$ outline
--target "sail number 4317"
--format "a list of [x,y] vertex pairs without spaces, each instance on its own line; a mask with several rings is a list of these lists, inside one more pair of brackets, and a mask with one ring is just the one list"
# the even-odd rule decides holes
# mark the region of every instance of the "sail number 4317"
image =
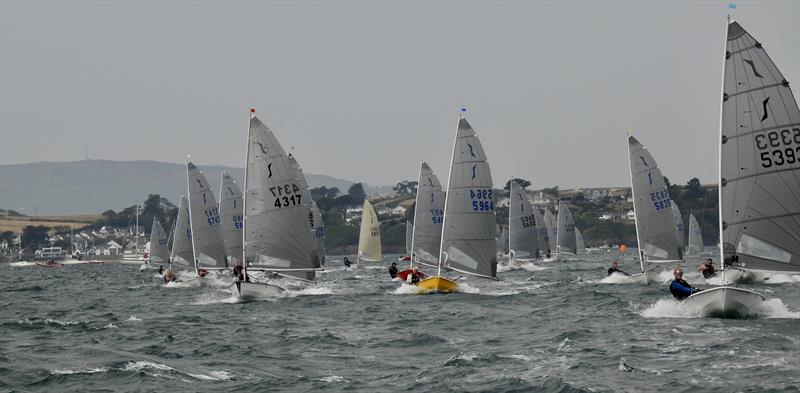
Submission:
[[293,183],[287,183],[287,184],[270,187],[269,190],[275,198],[274,206],[279,208],[284,207],[296,206],[301,205],[301,200],[300,187]]

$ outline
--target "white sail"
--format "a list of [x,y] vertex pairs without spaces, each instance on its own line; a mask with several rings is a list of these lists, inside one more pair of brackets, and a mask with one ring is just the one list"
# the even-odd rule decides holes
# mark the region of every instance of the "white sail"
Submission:
[[430,266],[437,266],[440,251],[445,194],[439,180],[427,163],[421,162],[415,207],[412,245],[413,243],[413,261]]
[[191,216],[190,223],[193,235],[192,239],[194,250],[194,257],[198,268],[223,268],[228,267],[219,214],[219,206],[209,183],[204,175],[192,162],[187,162],[187,180],[189,209]]
[[684,250],[686,246],[685,233],[685,227],[683,222],[682,215],[677,204],[673,200],[672,207],[675,221],[676,229],[676,235],[678,239],[678,243],[680,248]]
[[171,263],[170,268],[177,267],[194,270],[192,243],[191,217],[186,196],[182,195],[179,203],[173,238],[173,244],[171,254]]
[[489,278],[495,278],[497,265],[494,230],[496,223],[493,185],[490,170],[484,150],[474,130],[464,118],[460,118],[454,144],[446,197],[441,250],[444,257],[443,261],[448,268],[464,273]]
[[373,207],[369,201],[365,198],[364,202],[360,230],[357,259],[373,262],[378,262],[382,261],[382,256],[380,230],[380,223]]
[[151,230],[150,242],[149,261],[155,263],[168,263],[169,256],[168,241],[168,235],[155,216],[153,219],[153,224]]
[[557,232],[558,252],[576,254],[577,252],[574,220],[573,215],[564,201],[559,201],[558,217],[557,222]]
[[513,257],[523,259],[535,259],[538,254],[538,249],[537,222],[530,202],[524,189],[518,185],[515,181],[511,181],[510,191],[509,218],[509,248],[513,253]]
[[545,225],[548,235],[549,248],[551,253],[551,255],[557,253],[557,221],[555,216],[551,212],[548,208],[544,208],[544,219]]
[[242,232],[243,206],[242,193],[237,183],[227,172],[223,171],[222,176],[220,192],[220,215],[222,231],[226,254],[229,260],[229,266],[233,266],[238,261],[242,259],[242,251],[243,237]]
[[650,261],[657,262],[678,261],[683,259],[683,249],[679,243],[676,228],[675,217],[670,196],[661,172],[652,156],[644,146],[634,136],[629,136],[629,159],[636,226],[639,245],[639,249],[644,252],[644,258]]
[[788,82],[767,54],[763,46],[734,20],[728,24],[724,71],[721,120],[720,179],[721,247],[726,262],[747,269],[774,272],[800,273],[800,179],[800,111]]
[[577,253],[580,254],[585,253],[585,245],[581,232],[576,226],[575,231],[576,241],[576,245]]
[[282,272],[291,271],[308,271],[321,269],[321,260],[316,239],[309,229],[309,213],[312,207],[310,192],[305,179],[294,168],[288,156],[275,137],[272,131],[253,114],[250,119],[245,187],[244,252],[248,268],[254,268]]
[[[324,226],[321,214],[316,203],[314,202],[312,197],[309,197],[311,201],[311,208],[308,214],[309,228],[317,243],[317,251],[320,258],[321,265],[324,265],[326,252],[324,238]],[[293,170],[295,171],[295,176],[301,188],[310,188],[307,182],[303,171],[293,154],[288,154],[288,158]],[[308,271],[303,274],[293,274],[293,276],[311,281],[315,278],[316,274],[314,271]]]
[[701,228],[693,214],[690,214],[689,234],[688,245],[688,251],[693,254],[700,254],[703,250],[703,241]]
[[538,208],[534,208],[533,212],[536,222],[536,226],[537,230],[538,240],[539,258],[549,258],[552,254],[549,235],[549,231],[547,223],[542,214]]

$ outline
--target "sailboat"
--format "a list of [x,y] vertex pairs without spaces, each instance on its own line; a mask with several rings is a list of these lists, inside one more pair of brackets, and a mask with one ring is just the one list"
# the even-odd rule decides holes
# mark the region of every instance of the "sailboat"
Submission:
[[241,257],[242,253],[242,244],[243,240],[242,231],[242,221],[243,215],[242,202],[242,192],[235,180],[224,170],[221,177],[219,212],[221,224],[222,237],[224,242],[228,266],[235,266]]
[[185,193],[180,199],[177,216],[175,223],[172,248],[170,253],[169,264],[169,271],[175,272],[178,271],[191,271],[196,278],[197,272],[194,260],[192,244],[191,216]]
[[380,228],[380,223],[373,207],[367,199],[364,199],[362,216],[361,219],[360,232],[356,265],[361,260],[372,262],[381,262],[382,258]]
[[[143,264],[147,261],[143,256],[139,254],[139,223],[140,207],[137,201],[136,208],[135,219],[134,242],[134,249],[132,255],[128,253],[123,252],[123,256],[119,263],[126,264]],[[129,223],[130,226],[130,220]]]
[[445,194],[438,178],[428,164],[424,161],[420,163],[420,168],[414,215],[414,224],[412,229],[411,246],[409,268],[398,273],[401,280],[405,281],[416,263],[422,265],[432,267],[438,267],[438,262],[440,251]]
[[322,261],[317,240],[309,227],[309,213],[312,208],[311,194],[304,176],[294,169],[292,162],[272,132],[251,110],[247,142],[245,178],[244,182],[243,253],[244,266],[243,281],[237,280],[230,288],[231,293],[240,299],[248,300],[279,295],[284,292],[283,288],[270,282],[250,282],[249,272],[264,271],[283,273],[296,273],[322,270]]
[[531,261],[536,259],[538,254],[538,247],[537,224],[533,209],[525,191],[517,182],[512,181],[510,187],[509,222],[509,234],[508,238],[509,260],[509,266],[514,260],[525,261]]
[[557,253],[557,222],[556,218],[549,209],[545,207],[544,212],[544,219],[545,225],[547,232],[548,244],[550,252],[550,257],[547,257],[547,260],[554,260]]
[[222,235],[222,231],[218,205],[214,194],[205,176],[190,160],[187,164],[187,172],[188,204],[191,217],[190,224],[192,234],[193,260],[199,277],[204,277],[205,271],[214,270],[224,270],[228,268],[228,262],[225,253],[225,245]]
[[460,116],[454,144],[444,208],[443,227],[437,275],[420,281],[417,285],[421,293],[444,293],[457,291],[457,283],[441,276],[441,269],[445,268],[464,274],[485,278],[496,279],[497,267],[497,259],[494,234],[496,222],[493,185],[489,165],[480,141],[475,132],[464,117]]
[[673,200],[672,204],[672,208],[676,225],[676,235],[678,238],[678,243],[681,249],[685,249],[686,245],[685,234],[685,227],[683,222],[681,213],[677,204]]
[[578,254],[582,254],[586,252],[585,248],[585,244],[581,233],[579,229],[576,226],[575,230],[576,242],[576,253]]
[[574,220],[573,215],[564,201],[559,201],[556,238],[557,249],[556,260],[561,254],[571,255],[575,255],[577,252]]
[[695,255],[702,253],[704,247],[701,228],[693,214],[690,213],[689,228],[688,249],[688,253]]
[[[312,197],[310,209],[308,213],[308,222],[309,230],[315,238],[317,252],[321,260],[320,265],[324,266],[325,259],[324,230],[321,214]],[[302,189],[310,189],[303,172],[299,164],[296,160],[293,154],[289,153],[287,157],[291,165],[291,169],[294,171],[293,178],[297,181],[297,185]],[[305,282],[314,283],[316,278],[316,271],[311,270],[305,271],[296,271],[280,272],[279,275],[283,277],[287,277]]]
[[545,259],[545,258],[549,259],[552,255],[550,244],[548,226],[542,214],[538,208],[534,208],[533,212],[536,223],[537,234],[538,238],[538,254],[537,258]]
[[674,211],[672,207],[673,203],[661,172],[655,160],[646,148],[632,135],[628,135],[629,162],[631,179],[631,184],[641,273],[631,276],[631,281],[646,284],[655,280],[657,273],[645,270],[645,262],[660,263],[683,263],[683,248],[680,244],[678,237]]
[[168,239],[168,235],[156,217],[154,217],[151,229],[150,244],[149,257],[146,263],[143,267],[144,269],[151,268],[155,268],[156,266],[168,263],[169,258]]
[[763,302],[764,296],[755,292],[724,284],[727,266],[759,273],[800,273],[800,208],[800,181],[800,110],[787,81],[767,54],[763,46],[738,23],[729,19],[728,23],[723,69],[720,127],[720,158],[719,189],[720,249],[723,259],[722,272],[723,286],[707,289],[685,299],[687,305],[703,308],[706,313],[727,316],[733,314],[750,314]]

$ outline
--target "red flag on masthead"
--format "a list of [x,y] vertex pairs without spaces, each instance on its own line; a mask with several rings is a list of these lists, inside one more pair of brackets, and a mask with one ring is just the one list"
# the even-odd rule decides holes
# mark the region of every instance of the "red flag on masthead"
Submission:
[[250,108],[250,113],[254,113],[257,111],[253,108]]

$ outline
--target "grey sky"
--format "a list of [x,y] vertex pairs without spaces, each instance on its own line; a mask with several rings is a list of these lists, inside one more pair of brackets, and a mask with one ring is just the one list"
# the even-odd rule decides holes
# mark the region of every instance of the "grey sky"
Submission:
[[[138,2],[20,2],[1,0],[0,15],[0,163],[81,160],[86,143],[91,158],[123,160],[148,159],[181,163],[189,153],[197,164],[242,165],[248,110],[252,105],[287,149],[292,146],[304,171],[381,184],[416,178],[419,160],[427,160],[445,182],[459,108],[464,107],[488,154],[496,186],[515,176],[533,180],[534,187],[628,185],[626,128],[630,128],[655,157],[666,175],[676,183],[698,175],[703,182],[716,182],[720,86],[727,2],[405,2]],[[739,1],[733,15],[765,48],[797,92],[800,84],[800,1],[745,2]]]

